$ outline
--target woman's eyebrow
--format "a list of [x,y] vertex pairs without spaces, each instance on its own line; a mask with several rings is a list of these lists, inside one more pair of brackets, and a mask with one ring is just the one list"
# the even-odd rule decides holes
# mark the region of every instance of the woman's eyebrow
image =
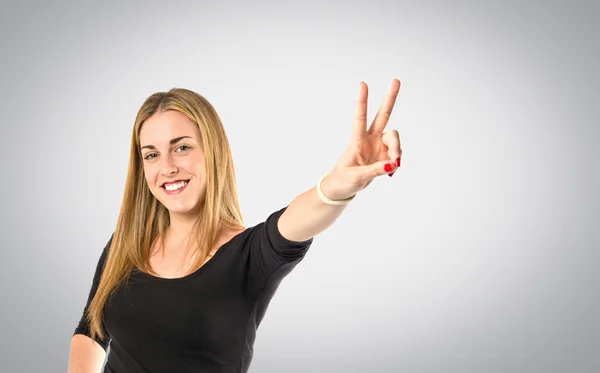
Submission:
[[[171,139],[169,143],[172,145],[185,138],[193,138],[189,136],[181,136],[179,137],[178,137]],[[152,145],[145,145],[140,148],[142,149],[146,148],[149,149],[156,149],[156,147]]]

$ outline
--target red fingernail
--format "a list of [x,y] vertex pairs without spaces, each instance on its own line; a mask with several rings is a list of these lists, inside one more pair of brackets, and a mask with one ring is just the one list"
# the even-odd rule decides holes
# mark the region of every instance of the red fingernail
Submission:
[[393,166],[391,164],[387,164],[384,166],[384,170],[387,172],[391,172],[393,170]]
[[387,175],[390,177],[392,177],[395,172],[395,171],[389,174]]
[[399,167],[400,167],[400,160],[399,156],[396,160],[396,166]]

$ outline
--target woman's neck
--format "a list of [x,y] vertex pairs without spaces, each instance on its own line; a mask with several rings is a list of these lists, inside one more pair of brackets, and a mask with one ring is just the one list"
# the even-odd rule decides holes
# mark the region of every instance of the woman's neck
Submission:
[[192,233],[194,226],[195,222],[195,218],[188,216],[181,215],[177,214],[170,214],[170,223],[166,233],[166,240],[171,243],[175,244],[175,247],[181,247],[182,249],[186,249],[190,243],[193,243],[192,238],[193,238]]

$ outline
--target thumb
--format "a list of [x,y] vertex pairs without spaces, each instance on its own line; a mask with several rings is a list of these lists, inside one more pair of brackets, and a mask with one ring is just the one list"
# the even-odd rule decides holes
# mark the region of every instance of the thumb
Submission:
[[359,178],[366,181],[371,180],[376,177],[387,174],[391,174],[396,171],[397,167],[396,167],[395,163],[389,160],[372,163],[374,164],[364,166],[360,166],[358,172]]

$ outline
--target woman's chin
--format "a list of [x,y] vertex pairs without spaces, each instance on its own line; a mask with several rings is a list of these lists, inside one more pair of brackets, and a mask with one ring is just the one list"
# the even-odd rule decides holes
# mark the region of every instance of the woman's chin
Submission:
[[163,204],[172,216],[173,215],[183,215],[181,216],[197,215],[200,209],[196,206],[198,205],[188,204]]

